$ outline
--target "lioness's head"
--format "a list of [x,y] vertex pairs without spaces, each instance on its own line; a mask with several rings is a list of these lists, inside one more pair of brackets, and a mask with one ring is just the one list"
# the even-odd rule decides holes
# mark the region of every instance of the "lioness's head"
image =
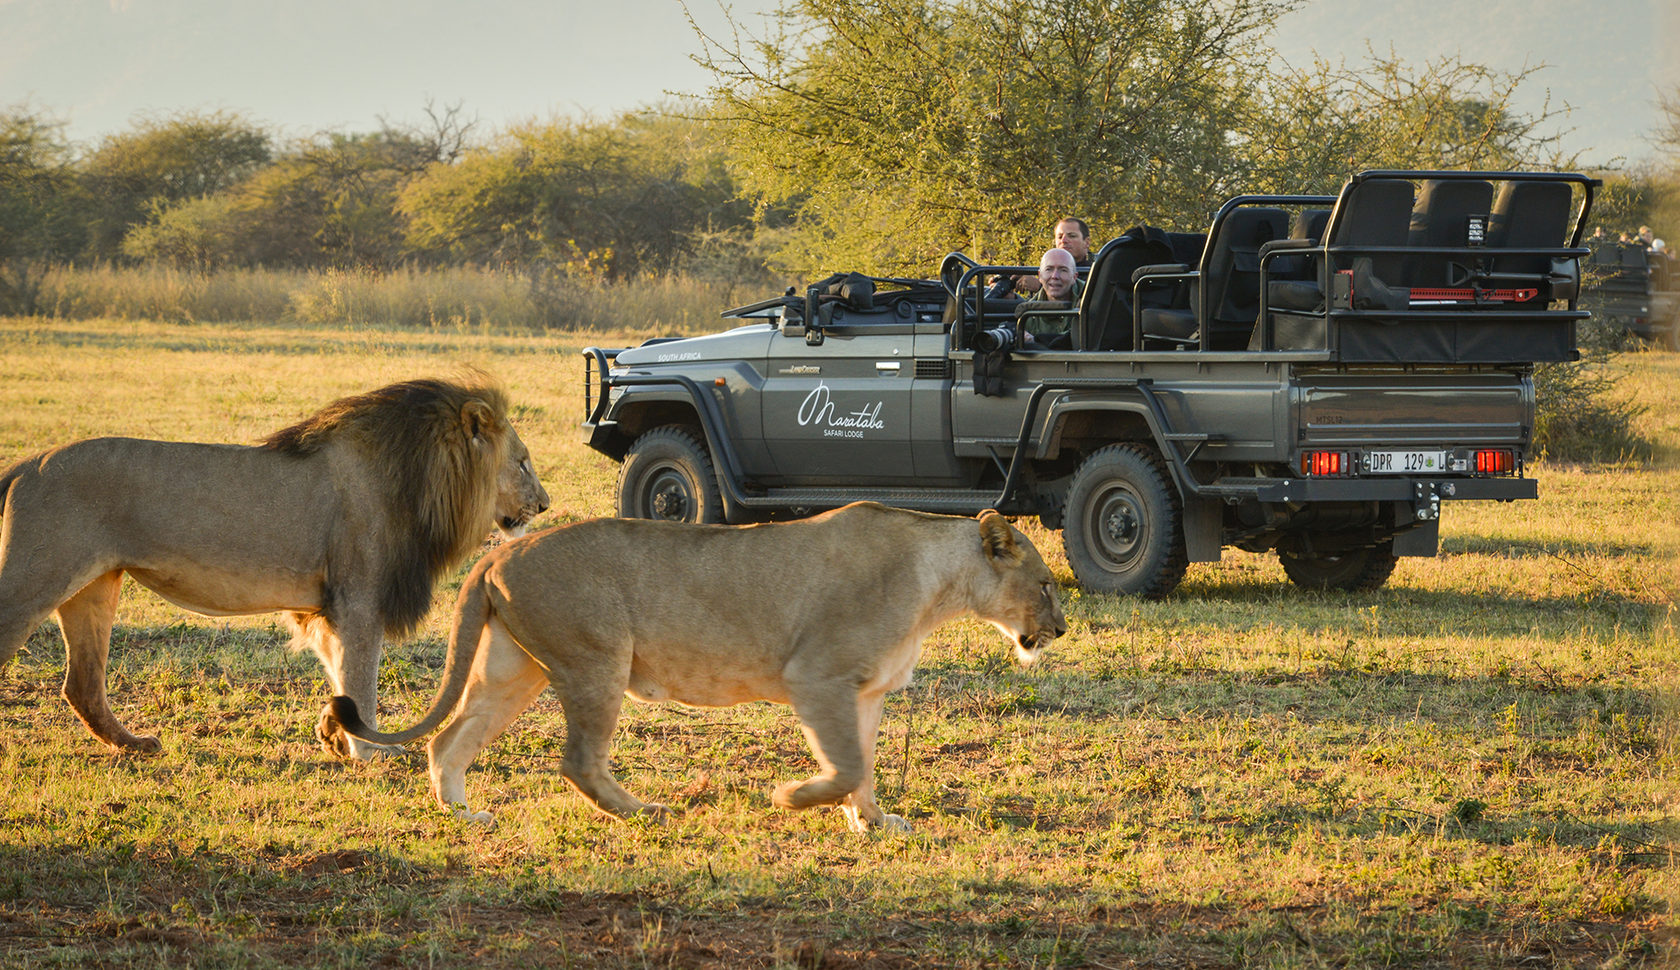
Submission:
[[528,450],[514,430],[508,427],[507,457],[499,472],[496,508],[496,528],[509,540],[523,535],[530,520],[549,507],[549,496],[537,477]]
[[1034,663],[1045,645],[1068,631],[1054,579],[1032,542],[998,513],[987,510],[978,519],[982,549],[991,569],[991,586],[982,592],[978,615],[992,623],[1014,644],[1018,660],[1025,666]]

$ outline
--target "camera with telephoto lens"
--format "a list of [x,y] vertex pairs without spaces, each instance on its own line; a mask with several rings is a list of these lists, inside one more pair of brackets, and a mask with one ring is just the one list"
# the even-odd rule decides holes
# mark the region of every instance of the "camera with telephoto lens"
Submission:
[[973,345],[977,351],[990,352],[1012,349],[1014,344],[1015,336],[1014,331],[1007,327],[998,327],[977,331],[974,336]]

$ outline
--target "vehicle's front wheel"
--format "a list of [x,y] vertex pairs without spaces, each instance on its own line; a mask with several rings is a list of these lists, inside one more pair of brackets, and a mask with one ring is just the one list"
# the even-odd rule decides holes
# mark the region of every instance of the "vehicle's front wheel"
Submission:
[[1187,568],[1180,497],[1161,458],[1148,446],[1116,443],[1088,455],[1075,472],[1068,491],[1063,520],[1063,538],[1069,564],[1083,588],[1093,591],[1131,594],[1151,598],[1166,596],[1179,584]]
[[1308,555],[1278,551],[1279,559],[1288,578],[1296,585],[1304,588],[1321,590],[1364,591],[1380,588],[1391,576],[1398,561],[1392,550],[1392,540],[1387,540],[1374,547],[1352,550],[1334,555]]
[[620,469],[617,492],[617,510],[621,517],[697,523],[721,523],[725,521],[722,501],[713,463],[705,446],[692,431],[680,425],[667,425],[649,431],[640,436],[627,452]]

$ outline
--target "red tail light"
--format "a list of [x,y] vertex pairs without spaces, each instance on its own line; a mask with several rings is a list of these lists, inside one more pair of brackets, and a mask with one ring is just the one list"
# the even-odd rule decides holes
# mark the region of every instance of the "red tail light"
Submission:
[[1314,451],[1301,454],[1301,474],[1316,477],[1346,476],[1351,474],[1348,452],[1324,451]]
[[1515,461],[1513,453],[1509,450],[1497,449],[1483,449],[1475,452],[1474,468],[1477,473],[1486,474],[1504,474],[1512,472],[1515,467]]

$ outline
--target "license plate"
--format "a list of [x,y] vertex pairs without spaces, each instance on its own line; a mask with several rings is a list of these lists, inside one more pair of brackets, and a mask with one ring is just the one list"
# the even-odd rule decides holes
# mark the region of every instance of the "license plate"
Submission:
[[1375,451],[1367,453],[1365,472],[1373,474],[1397,474],[1442,472],[1446,469],[1446,453],[1442,451]]

